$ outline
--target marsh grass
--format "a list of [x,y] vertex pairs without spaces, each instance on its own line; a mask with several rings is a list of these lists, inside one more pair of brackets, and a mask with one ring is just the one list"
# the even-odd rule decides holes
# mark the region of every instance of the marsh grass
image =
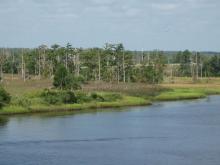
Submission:
[[[24,82],[20,79],[12,80],[10,78],[3,82],[3,85],[10,94],[11,94],[12,98],[11,104],[7,106],[0,110],[0,115],[7,114],[5,115],[15,114],[56,112],[73,112],[81,110],[86,111],[90,109],[109,108],[129,106],[150,105],[154,101],[170,101],[175,100],[196,99],[203,98],[207,96],[207,95],[220,94],[220,79],[209,79],[210,83],[205,83],[204,80],[198,83],[190,83],[188,78],[179,78],[178,83],[174,84],[165,83],[158,85],[149,85],[141,83],[118,83],[92,82],[84,85],[82,91],[76,91],[76,95],[81,97],[81,101],[77,103],[73,104],[62,104],[62,103],[54,105],[48,104],[41,98],[41,94],[44,89],[52,87],[52,80],[39,80],[35,79]],[[91,99],[90,94],[93,93],[93,97],[96,95],[100,96],[104,98],[104,100],[96,99]],[[96,93],[94,96],[94,92]]]
[[85,110],[89,109],[108,108],[112,108],[130,106],[134,106],[149,105],[152,103],[151,102],[146,100],[143,98],[131,96],[122,96],[124,97],[120,100],[111,102],[94,102],[78,104],[67,104],[53,105],[35,104],[31,106],[29,107],[31,108],[27,108],[20,106],[9,106],[5,107],[0,111],[0,115],[20,114],[31,113],[53,112],[61,111],[59,112],[66,111],[70,111]]
[[150,85],[142,83],[113,83],[99,82],[93,83],[89,83],[83,86],[83,91],[88,92],[94,91],[103,92],[113,92],[125,94],[130,96],[143,97],[147,99],[151,97],[153,97],[161,93],[161,92],[169,90],[169,89],[160,85]]
[[165,101],[180,100],[193,99],[197,99],[206,97],[206,93],[201,90],[191,89],[173,89],[173,90],[165,92],[162,93],[154,98],[153,99],[157,101]]

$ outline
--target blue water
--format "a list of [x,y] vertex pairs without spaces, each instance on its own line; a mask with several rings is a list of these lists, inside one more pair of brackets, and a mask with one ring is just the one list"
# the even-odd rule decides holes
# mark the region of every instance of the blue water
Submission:
[[212,96],[208,98],[194,101],[187,101],[167,102],[157,103],[151,106],[120,109],[102,110],[93,113],[53,114],[30,115],[9,117],[0,117],[0,165],[99,165],[220,165],[220,96]]

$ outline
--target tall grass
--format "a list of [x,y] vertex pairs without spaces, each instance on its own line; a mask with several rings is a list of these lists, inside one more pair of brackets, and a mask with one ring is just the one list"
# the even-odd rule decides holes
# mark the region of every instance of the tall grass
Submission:
[[197,99],[206,97],[206,93],[200,90],[190,89],[175,89],[170,91],[164,92],[154,98],[154,100],[161,101],[179,100],[192,99]]
[[122,96],[124,97],[120,100],[115,101],[111,102],[93,102],[78,104],[66,104],[56,105],[52,105],[36,104],[29,107],[31,108],[28,109],[24,107],[18,106],[9,106],[5,107],[0,111],[0,115],[20,114],[29,113],[49,112],[64,111],[68,111],[85,110],[89,109],[106,108],[122,107],[127,106],[134,106],[149,105],[152,103],[151,102],[146,100],[143,98],[131,96]]
[[28,80],[26,83],[19,79],[15,80],[10,80],[4,81],[3,85],[6,89],[12,96],[12,101],[10,105],[5,107],[0,111],[0,115],[7,114],[34,113],[39,112],[72,111],[93,109],[100,108],[107,108],[128,106],[145,105],[150,105],[151,101],[168,101],[173,100],[192,99],[196,99],[205,97],[212,94],[220,94],[220,79],[212,79],[209,84],[203,82],[195,84],[188,83],[189,78],[182,78],[182,81],[180,78],[178,84],[171,84],[149,85],[141,83],[103,83],[105,82],[94,83],[94,82],[84,85],[82,91],[76,92],[76,96],[82,98],[79,102],[75,104],[64,104],[60,103],[55,105],[45,104],[45,101],[41,97],[42,90],[46,88],[51,88],[52,85],[51,80]]

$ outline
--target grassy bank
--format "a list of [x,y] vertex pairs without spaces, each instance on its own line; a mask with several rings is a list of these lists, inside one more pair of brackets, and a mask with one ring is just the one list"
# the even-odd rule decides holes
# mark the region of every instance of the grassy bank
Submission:
[[5,81],[3,85],[7,91],[11,94],[12,98],[11,103],[0,110],[0,115],[24,114],[27,113],[54,112],[87,110],[88,109],[109,108],[129,106],[134,106],[149,105],[155,101],[172,101],[179,100],[196,99],[203,98],[209,95],[220,94],[220,84],[219,82],[207,84],[203,83],[192,84],[188,83],[170,84],[166,83],[158,85],[148,85],[140,83],[119,83],[101,83],[103,82],[95,83],[90,83],[83,86],[82,92],[88,94],[97,91],[97,93],[105,98],[108,95],[113,93],[120,94],[122,97],[118,99],[114,100],[105,99],[104,101],[94,100],[87,101],[70,104],[49,104],[45,103],[39,95],[44,88],[49,88],[52,86],[50,80],[30,80],[24,83],[24,82],[18,79],[16,80],[9,80]]
[[163,92],[157,96],[153,98],[156,101],[170,101],[179,100],[196,99],[203,98],[207,96],[206,93],[200,90],[190,89],[173,89],[169,91]]
[[184,100],[195,99],[204,98],[208,96],[209,95],[216,95],[220,94],[220,88],[219,86],[207,85],[206,86],[199,84],[189,84],[185,85],[181,84],[183,85],[162,85],[162,87],[166,87],[167,91],[162,92],[158,95],[153,98],[153,100],[158,101],[167,101]]
[[151,103],[150,101],[140,97],[127,96],[123,96],[123,98],[119,100],[110,102],[93,102],[78,104],[66,104],[54,105],[36,104],[29,106],[31,107],[27,107],[11,105],[5,107],[0,111],[0,115],[9,115],[16,114],[35,113],[49,112],[66,111],[73,111],[90,109],[107,108],[112,108],[130,106],[136,106],[151,105]]
[[[155,101],[171,101],[184,100],[195,99],[204,98],[209,95],[216,94],[220,94],[220,89],[206,88],[167,88],[166,90],[162,90],[161,92],[154,96],[150,95],[132,96],[130,96],[123,94],[122,98],[114,101],[103,101],[105,102],[94,101],[86,103],[64,104],[51,105],[45,104],[40,103],[40,102],[33,99],[34,100],[31,105],[27,107],[23,106],[15,105],[10,105],[5,107],[1,110],[0,111],[0,115],[7,115],[18,114],[33,113],[52,112],[73,111],[85,110],[89,109],[110,108],[122,107],[131,106],[137,106],[150,105]],[[108,92],[102,92],[102,94],[106,94]]]

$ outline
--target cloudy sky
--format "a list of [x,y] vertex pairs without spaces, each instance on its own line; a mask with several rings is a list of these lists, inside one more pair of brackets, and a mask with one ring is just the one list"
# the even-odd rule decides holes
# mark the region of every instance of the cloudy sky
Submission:
[[63,45],[68,42],[77,47],[94,47],[92,46],[102,47],[107,42],[111,42],[115,43],[122,42],[127,49],[136,50],[144,49],[147,50],[157,49],[170,50],[181,50],[185,49],[196,50],[205,50],[220,51],[220,0],[0,0],[0,47],[35,47],[41,44],[46,44],[50,45],[56,43]]

